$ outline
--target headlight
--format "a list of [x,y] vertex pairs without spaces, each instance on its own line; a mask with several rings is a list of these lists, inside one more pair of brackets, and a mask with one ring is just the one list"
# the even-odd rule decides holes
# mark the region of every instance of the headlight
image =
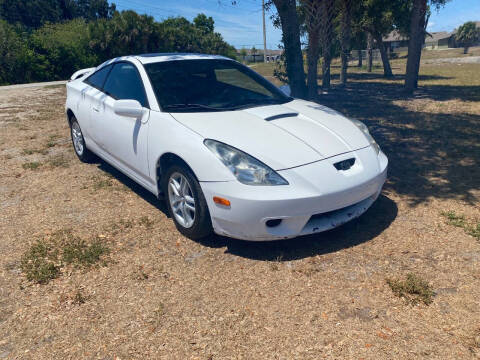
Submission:
[[235,148],[220,142],[214,140],[206,139],[204,143],[222,162],[234,175],[241,183],[249,185],[288,185],[288,182],[276,172],[264,164],[253,157]]
[[367,126],[362,122],[358,120],[354,119],[351,119],[351,120],[364,134],[371,145],[374,149],[377,155],[378,155],[380,151],[380,147],[379,146],[371,135],[369,131]]

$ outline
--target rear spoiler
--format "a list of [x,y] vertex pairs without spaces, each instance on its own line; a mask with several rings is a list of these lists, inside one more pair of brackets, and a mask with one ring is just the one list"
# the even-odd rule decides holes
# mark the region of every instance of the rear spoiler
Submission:
[[87,69],[82,69],[77,71],[71,76],[70,81],[72,81],[80,78],[83,77],[89,73],[95,70],[97,68],[85,68]]

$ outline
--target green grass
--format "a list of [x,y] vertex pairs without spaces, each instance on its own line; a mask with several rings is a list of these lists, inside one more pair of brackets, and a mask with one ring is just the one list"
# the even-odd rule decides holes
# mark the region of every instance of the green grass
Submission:
[[22,258],[21,263],[21,268],[27,279],[40,284],[45,284],[57,277],[60,273],[60,266],[57,261],[58,253],[58,249],[53,244],[43,240],[40,240],[32,245]]
[[21,269],[27,280],[41,284],[45,284],[57,277],[61,274],[61,269],[69,265],[78,268],[88,268],[101,261],[105,255],[109,254],[109,249],[104,243],[97,239],[91,242],[87,242],[75,236],[68,230],[63,230],[55,233],[49,238],[39,240],[32,244],[22,257],[21,262]]
[[457,227],[461,228],[469,235],[480,241],[480,222],[473,223],[468,221],[463,214],[457,214],[453,211],[441,212],[441,215],[447,219],[447,224]]
[[408,273],[404,281],[397,279],[387,279],[386,281],[389,286],[395,295],[402,298],[406,299],[409,304],[415,305],[422,301],[426,305],[430,305],[433,301],[435,294],[428,282],[424,280],[420,277],[412,273]]
[[39,162],[33,161],[35,162],[29,162],[22,164],[22,168],[24,169],[35,170],[39,168],[42,164]]

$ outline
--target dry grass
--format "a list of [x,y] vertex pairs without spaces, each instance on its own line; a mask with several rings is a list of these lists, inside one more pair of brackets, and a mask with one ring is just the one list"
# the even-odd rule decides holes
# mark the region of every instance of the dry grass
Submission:
[[[412,98],[403,97],[400,86],[405,62],[401,59],[392,63],[398,78],[384,81],[379,70],[372,74],[351,68],[351,82],[345,90],[335,87],[318,101],[366,122],[390,159],[389,178],[382,196],[364,216],[336,230],[315,236],[276,243],[248,243],[215,236],[199,243],[182,237],[165,214],[163,204],[105,163],[81,164],[73,153],[63,110],[65,95],[64,87],[0,90],[0,254],[0,358],[31,359],[148,359],[319,359],[323,358],[408,359],[426,358],[467,359],[479,358],[480,290],[480,242],[441,214],[452,210],[457,224],[477,225],[479,218],[480,65],[422,65],[421,89]],[[405,280],[408,273],[422,274],[437,295],[429,306],[410,306],[385,284],[385,278]],[[22,270],[22,258],[39,259],[38,275],[28,278]],[[73,229],[63,241],[52,242],[58,229]],[[97,241],[110,250],[106,259],[93,244]],[[23,164],[38,162],[35,171]],[[24,149],[42,149],[28,153]]]

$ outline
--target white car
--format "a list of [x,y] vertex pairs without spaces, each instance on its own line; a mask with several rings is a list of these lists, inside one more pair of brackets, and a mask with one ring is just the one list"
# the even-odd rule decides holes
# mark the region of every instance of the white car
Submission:
[[312,102],[294,99],[248,67],[225,57],[199,54],[148,54],[117,58],[106,62],[96,68],[77,72],[67,84],[66,110],[75,151],[81,161],[90,161],[94,153],[160,198],[165,198],[172,218],[181,233],[193,239],[204,237],[213,232],[230,237],[249,240],[268,240],[285,239],[329,230],[357,217],[366,211],[378,197],[386,178],[388,160],[362,122],[347,119],[336,111]]

